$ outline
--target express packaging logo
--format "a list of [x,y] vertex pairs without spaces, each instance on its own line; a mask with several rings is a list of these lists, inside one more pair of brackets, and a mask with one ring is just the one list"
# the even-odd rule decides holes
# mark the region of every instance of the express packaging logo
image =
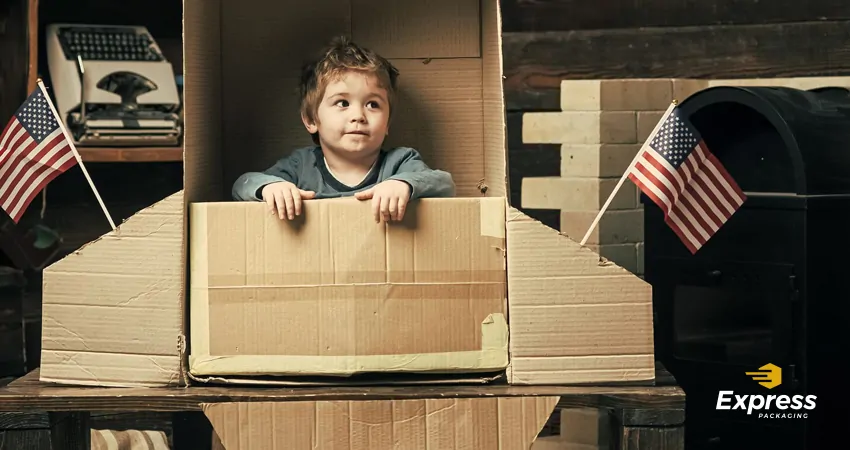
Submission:
[[762,371],[746,372],[746,375],[751,376],[755,381],[759,381],[759,384],[769,389],[779,386],[782,382],[782,375],[781,368],[772,364],[768,364],[759,368]]
[[[716,407],[717,410],[746,410],[746,414],[750,415],[757,410],[758,418],[775,419],[782,419],[807,418],[807,411],[815,409],[817,396],[813,395],[788,395],[736,394],[732,391],[719,391]],[[759,367],[759,371],[745,372],[751,378],[766,389],[772,389],[782,384],[782,372],[781,368],[771,363]]]

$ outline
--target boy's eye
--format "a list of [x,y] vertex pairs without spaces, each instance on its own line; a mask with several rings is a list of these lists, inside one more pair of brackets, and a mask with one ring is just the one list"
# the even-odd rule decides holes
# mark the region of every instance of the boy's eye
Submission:
[[335,106],[348,107],[349,105],[347,100],[341,99],[334,103]]
[[367,106],[371,108],[379,108],[380,106],[378,102],[374,101],[371,101],[367,103]]

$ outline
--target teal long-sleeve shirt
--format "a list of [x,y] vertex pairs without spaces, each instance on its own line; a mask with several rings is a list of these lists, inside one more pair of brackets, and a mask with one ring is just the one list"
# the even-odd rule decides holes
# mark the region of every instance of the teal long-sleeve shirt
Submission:
[[384,181],[393,179],[405,182],[411,187],[411,199],[430,197],[451,197],[455,195],[455,185],[451,174],[442,170],[432,169],[426,165],[417,151],[408,147],[398,147],[387,151],[381,150],[377,162],[362,182],[355,186],[348,186],[336,179],[327,168],[321,148],[317,146],[298,148],[290,155],[279,160],[271,167],[262,172],[249,172],[242,175],[236,180],[232,188],[233,200],[246,201],[262,201],[262,187],[275,182],[288,181],[295,184],[299,189],[316,192],[316,199],[350,196]]

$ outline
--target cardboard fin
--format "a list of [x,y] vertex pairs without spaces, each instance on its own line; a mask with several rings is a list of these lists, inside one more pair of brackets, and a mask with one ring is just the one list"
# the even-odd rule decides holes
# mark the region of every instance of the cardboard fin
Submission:
[[651,286],[643,280],[578,243],[511,207],[507,212],[508,280],[508,299],[511,327],[509,379],[511,384],[579,384],[589,382],[630,382],[654,380],[654,360]]
[[107,233],[45,269],[43,276],[43,323],[40,380],[68,384],[111,386],[165,386],[181,384],[181,353],[178,347],[182,337],[183,261],[183,195],[180,191],[133,215],[114,230]]
[[345,401],[293,401],[203,404],[202,409],[210,421],[215,432],[213,447],[219,450],[269,450],[331,448],[339,450],[367,449],[374,450],[394,449],[417,450],[528,450],[553,412],[560,397],[550,397],[499,397]]

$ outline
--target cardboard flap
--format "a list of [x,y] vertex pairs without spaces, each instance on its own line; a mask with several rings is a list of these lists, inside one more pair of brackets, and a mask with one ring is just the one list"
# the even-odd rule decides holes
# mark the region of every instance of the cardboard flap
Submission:
[[462,450],[527,450],[551,415],[559,399],[555,397],[522,397],[396,400],[263,402],[203,404],[202,408],[215,430],[219,449],[233,450],[333,449],[338,450],[368,449],[373,450]]
[[40,375],[41,381],[60,381],[66,384],[110,386],[166,386],[180,383],[181,354],[178,345],[182,332],[183,266],[183,195],[180,191],[153,205],[140,211],[110,232],[45,269],[43,276],[43,314],[42,353]]
[[505,200],[501,198],[423,198],[409,203],[403,222],[377,225],[372,216],[370,203],[343,197],[304,201],[299,219],[287,222],[269,214],[264,202],[203,202],[190,204],[191,351],[189,361],[192,376],[332,376],[345,377],[366,373],[436,373],[495,372],[508,366],[508,324],[506,318]]
[[643,280],[568,237],[513,208],[509,208],[507,215],[508,279],[511,366],[509,375],[511,384],[568,384],[592,382],[630,382],[653,380],[655,375],[652,317],[652,287]]

